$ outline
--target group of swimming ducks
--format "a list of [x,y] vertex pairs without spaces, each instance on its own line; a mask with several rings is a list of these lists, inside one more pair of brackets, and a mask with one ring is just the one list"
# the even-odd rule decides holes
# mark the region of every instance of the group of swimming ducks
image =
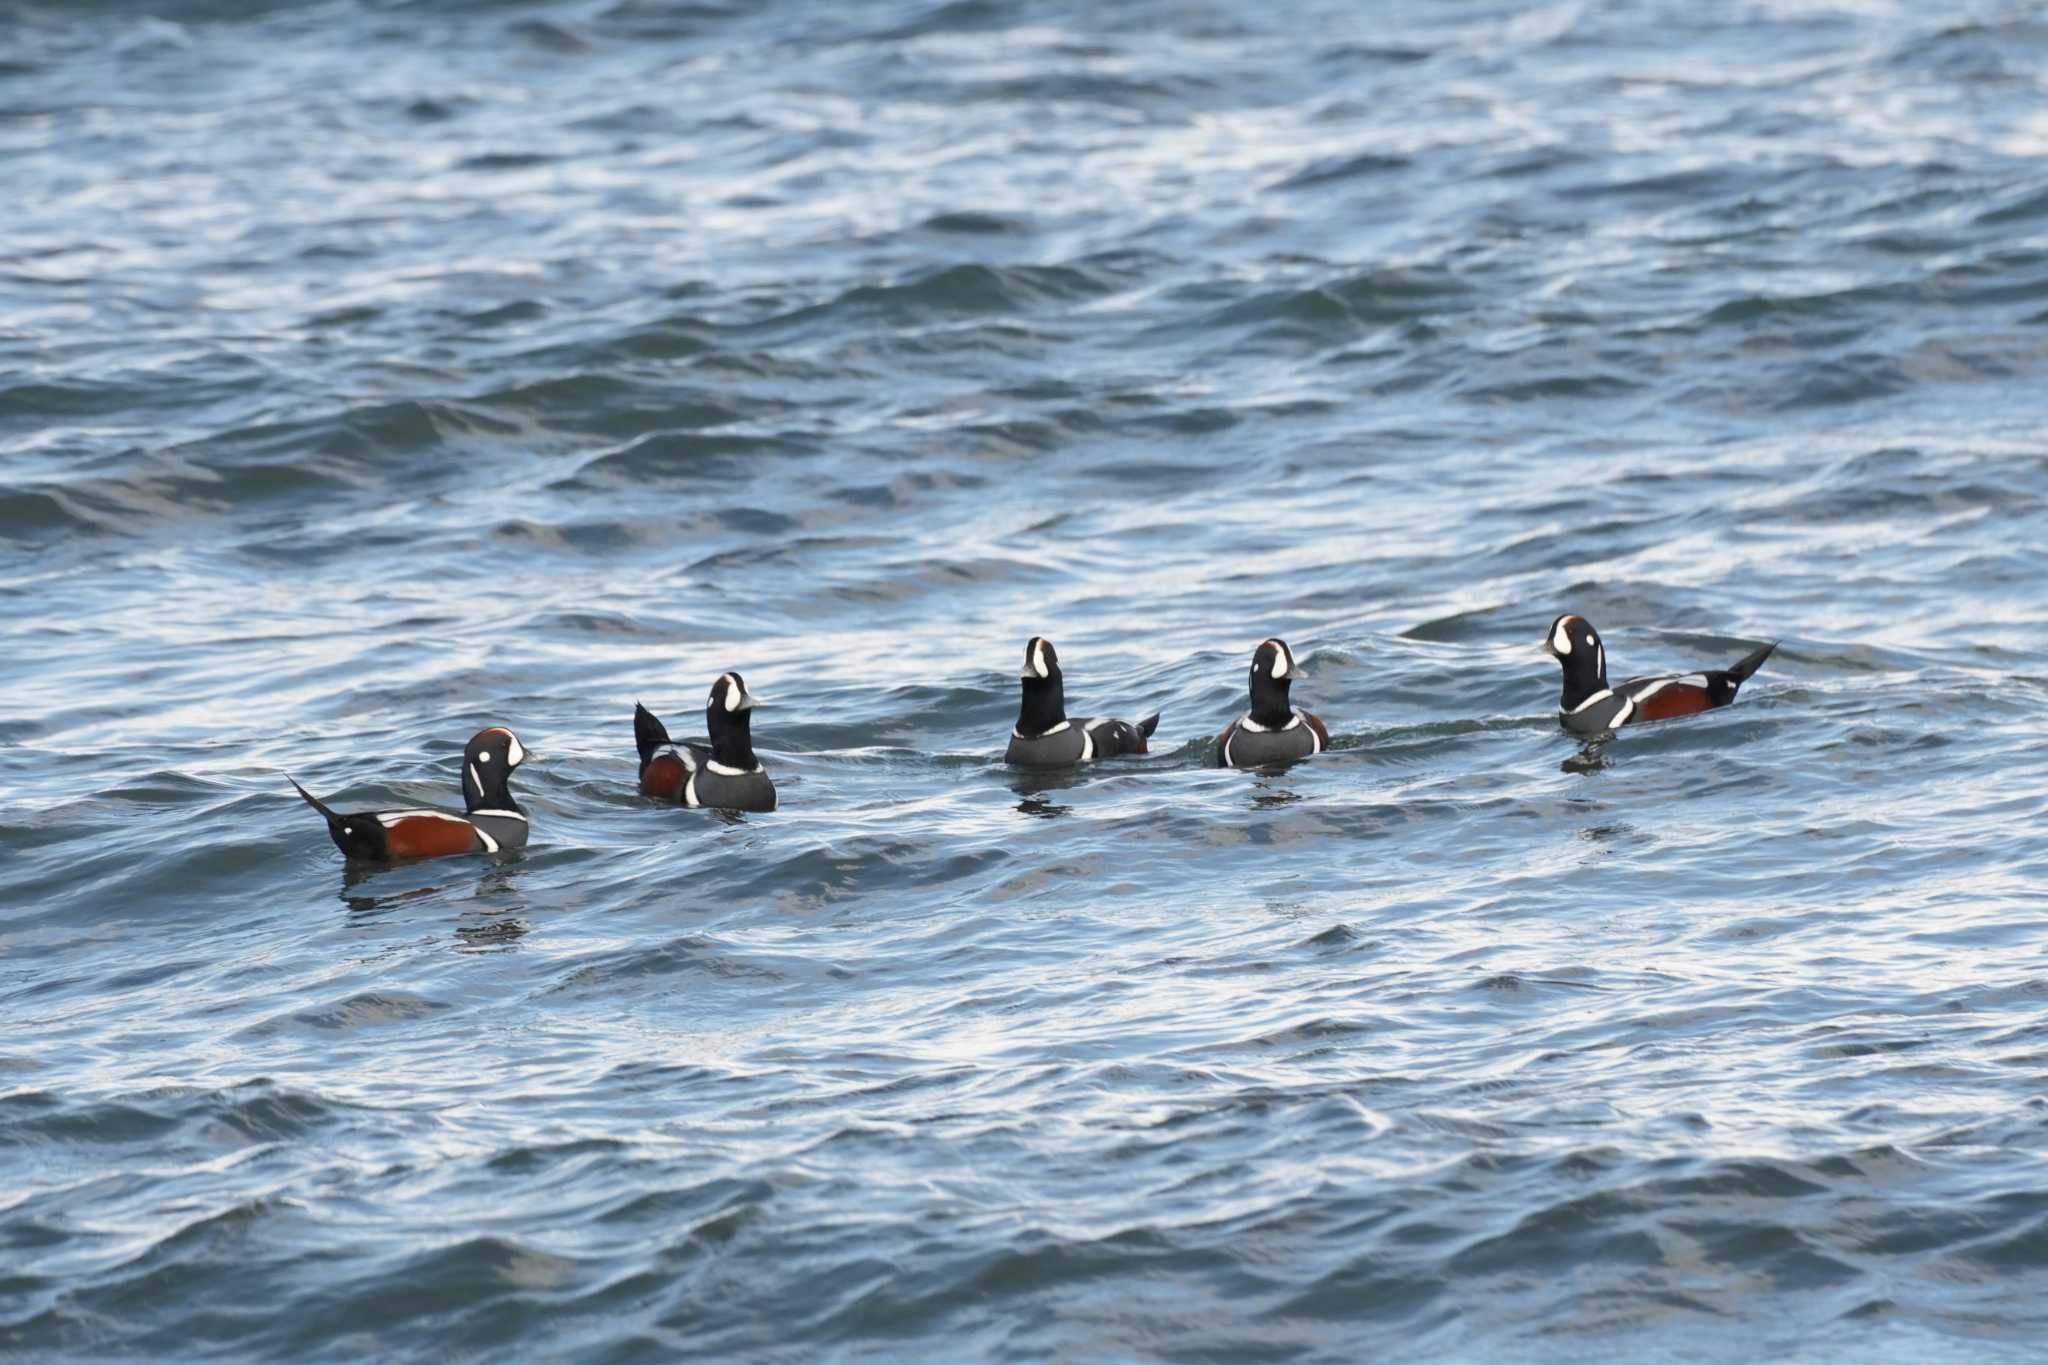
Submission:
[[[510,793],[509,776],[528,756],[516,735],[499,726],[475,734],[464,751],[465,816],[420,809],[339,814],[292,781],[295,790],[324,817],[335,844],[350,858],[376,862],[518,849],[528,842],[529,818]],[[776,808],[776,789],[753,750],[749,717],[757,702],[737,672],[727,672],[713,682],[706,709],[708,744],[677,743],[654,714],[636,703],[634,727],[640,762],[639,793],[666,804],[739,811],[770,811]],[[1725,670],[1651,675],[1609,685],[1603,642],[1585,617],[1569,613],[1554,620],[1545,645],[1564,672],[1559,721],[1570,732],[1587,736],[1726,706],[1776,646],[1767,643]],[[1033,636],[1025,648],[1020,712],[1006,751],[1006,762],[1027,769],[1060,769],[1096,759],[1146,753],[1160,716],[1156,712],[1138,721],[1068,718],[1058,654],[1050,640]],[[1320,718],[1290,702],[1290,686],[1303,677],[1286,642],[1269,638],[1255,648],[1249,674],[1249,708],[1217,735],[1216,762],[1223,767],[1261,768],[1314,756],[1329,747],[1329,732]]]

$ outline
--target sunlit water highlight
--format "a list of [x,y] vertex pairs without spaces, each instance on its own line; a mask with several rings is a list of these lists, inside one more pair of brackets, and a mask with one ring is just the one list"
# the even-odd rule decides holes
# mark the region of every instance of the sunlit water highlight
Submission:
[[[1452,4],[679,6],[630,0],[256,5],[169,1],[0,11],[0,621],[0,1352],[35,1357],[729,1359],[2035,1359],[2048,1318],[2048,973],[2044,375],[2048,367],[2048,24],[2017,6]],[[348,803],[454,804],[461,742],[486,722],[518,728],[535,843],[519,858],[347,871],[281,774]],[[1557,731],[1544,626],[1567,607],[1601,625],[1617,673],[1720,665],[1783,638],[1735,709],[1584,751]],[[655,809],[632,796],[634,700],[687,729],[725,667],[772,700],[754,722],[784,809],[744,819]],[[1057,641],[1076,713],[1165,711],[1152,758],[1030,779],[1000,767],[1023,639]],[[1335,751],[1276,775],[1208,768],[1259,638],[1291,641]]]

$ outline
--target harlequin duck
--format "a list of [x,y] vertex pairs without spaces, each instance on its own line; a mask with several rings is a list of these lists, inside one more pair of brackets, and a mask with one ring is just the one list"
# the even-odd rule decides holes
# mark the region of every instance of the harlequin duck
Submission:
[[1034,637],[1026,644],[1020,713],[1005,754],[1008,764],[1031,768],[1067,767],[1083,761],[1148,752],[1147,740],[1160,720],[1156,712],[1135,723],[1112,719],[1068,720],[1064,705],[1063,677],[1054,645],[1042,637]]
[[429,810],[408,810],[344,814],[335,812],[288,777],[302,798],[325,818],[332,839],[346,857],[379,862],[470,853],[495,853],[522,848],[529,840],[528,816],[510,795],[509,774],[529,757],[514,733],[500,726],[478,731],[465,748],[462,785],[467,809],[466,818]]
[[1303,676],[1287,644],[1279,639],[1268,639],[1256,647],[1249,673],[1250,710],[1221,731],[1216,741],[1219,767],[1254,767],[1291,761],[1321,753],[1329,746],[1328,732],[1321,719],[1289,703],[1290,684]]
[[640,791],[644,795],[690,807],[762,812],[773,811],[778,803],[774,786],[756,757],[751,743],[750,712],[758,704],[737,672],[727,672],[714,681],[705,713],[710,746],[675,743],[660,720],[636,702],[634,728],[641,762]]
[[1689,674],[1665,674],[1633,678],[1610,687],[1607,681],[1604,645],[1591,623],[1581,616],[1568,613],[1555,619],[1545,646],[1563,669],[1563,687],[1559,715],[1562,727],[1576,734],[1594,734],[1628,725],[1692,714],[1732,704],[1740,685],[1756,671],[1777,646],[1775,641],[1759,648],[1725,670],[1712,670]]

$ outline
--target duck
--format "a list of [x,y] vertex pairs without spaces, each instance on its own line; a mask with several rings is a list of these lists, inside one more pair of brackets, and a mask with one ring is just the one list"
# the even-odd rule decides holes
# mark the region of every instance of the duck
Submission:
[[675,742],[655,715],[636,701],[634,716],[635,737],[640,759],[639,791],[642,795],[688,807],[765,813],[777,809],[777,790],[754,752],[751,740],[750,713],[759,703],[738,672],[724,672],[713,682],[705,708],[709,746]]
[[1286,641],[1270,637],[1255,648],[1249,672],[1250,709],[1231,723],[1217,736],[1217,766],[1248,768],[1288,762],[1322,753],[1329,745],[1328,729],[1318,717],[1290,703],[1290,684],[1304,677]]
[[1065,711],[1063,677],[1056,648],[1043,636],[1034,636],[1026,643],[1024,667],[1020,675],[1022,692],[1019,716],[1007,746],[1005,761],[1014,766],[1036,769],[1053,769],[1126,754],[1144,755],[1161,716],[1155,712],[1134,723],[1116,719],[1070,720]]
[[477,732],[464,748],[462,782],[466,811],[462,817],[434,810],[403,810],[344,813],[335,811],[286,774],[297,793],[324,818],[333,841],[347,859],[381,863],[462,854],[495,854],[524,848],[529,838],[529,818],[510,793],[511,772],[528,759],[528,752],[510,729],[495,725]]
[[1695,714],[1733,704],[1741,684],[1750,678],[1778,646],[1776,641],[1761,646],[1725,669],[1686,673],[1665,673],[1632,678],[1611,686],[1607,681],[1604,643],[1588,618],[1569,612],[1554,619],[1546,640],[1546,650],[1558,661],[1564,677],[1558,717],[1564,730],[1581,735],[1600,734],[1626,726]]

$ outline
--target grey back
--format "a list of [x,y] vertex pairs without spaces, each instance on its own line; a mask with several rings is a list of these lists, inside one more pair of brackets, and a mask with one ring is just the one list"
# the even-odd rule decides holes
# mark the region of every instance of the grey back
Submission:
[[1031,768],[1050,768],[1071,766],[1093,756],[1093,744],[1083,723],[1068,720],[1044,734],[1026,738],[1013,731],[1006,753],[1006,761],[1013,765]]
[[[522,848],[527,844],[529,836],[529,822],[521,812],[507,810],[476,810],[468,813],[467,818],[488,846],[482,851],[507,851]],[[495,849],[489,848],[489,844],[495,844]]]
[[683,804],[718,809],[763,812],[776,810],[777,802],[775,787],[763,768],[757,765],[753,770],[734,773],[715,769],[707,763],[689,775],[685,784]]
[[1257,730],[1248,728],[1249,714],[1234,722],[1219,750],[1219,761],[1223,767],[1252,767],[1291,761],[1315,755],[1320,749],[1319,738],[1297,708],[1289,726],[1275,730]]
[[1622,688],[1616,688],[1603,693],[1597,693],[1572,711],[1559,711],[1560,721],[1566,731],[1577,734],[1595,734],[1612,729],[1619,723],[1626,723],[1626,714],[1633,709],[1633,703]]
[[776,810],[777,798],[773,783],[759,763],[749,770],[734,770],[715,762],[709,749],[693,744],[674,746],[674,750],[684,763],[686,776],[680,795],[683,806],[740,811],[766,812]]

